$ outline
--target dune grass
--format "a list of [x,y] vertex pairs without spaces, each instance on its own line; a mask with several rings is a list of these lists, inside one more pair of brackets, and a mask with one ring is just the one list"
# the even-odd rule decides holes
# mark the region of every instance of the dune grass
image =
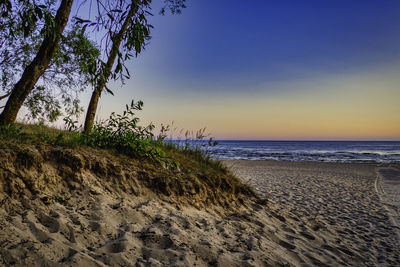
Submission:
[[130,162],[128,164],[139,164],[144,182],[151,189],[168,197],[174,195],[183,199],[188,203],[218,204],[225,207],[241,205],[246,198],[258,198],[252,189],[244,184],[225,167],[221,161],[211,158],[204,154],[199,147],[184,146],[164,141],[149,135],[138,135],[134,136],[128,131],[120,135],[113,136],[113,131],[102,130],[100,136],[95,137],[86,135],[76,131],[69,131],[52,128],[41,124],[14,124],[0,128],[0,147],[6,147],[10,144],[21,146],[25,145],[38,147],[43,146],[52,147],[56,146],[79,151],[93,150],[98,155],[110,155],[118,161]]
[[0,133],[1,141],[16,142],[26,144],[45,144],[58,145],[72,147],[76,147],[82,145],[79,139],[79,133],[67,131],[50,127],[43,124],[28,124],[16,123],[9,125],[0,127]]

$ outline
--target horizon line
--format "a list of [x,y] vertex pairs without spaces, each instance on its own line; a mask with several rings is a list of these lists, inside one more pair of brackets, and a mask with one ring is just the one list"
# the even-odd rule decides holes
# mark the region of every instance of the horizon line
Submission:
[[[391,139],[389,140],[382,139],[378,140],[368,140],[370,139],[362,140],[352,139],[354,140],[348,139],[339,140],[337,139],[316,139],[312,140],[308,139],[227,139],[211,138],[215,141],[237,141],[258,142],[400,142],[400,139],[394,140]],[[177,141],[185,141],[185,139],[168,139],[166,140]],[[187,140],[190,141],[202,141],[200,140]],[[203,141],[207,141],[210,139],[203,139]]]
[[338,139],[308,139],[219,139],[213,138],[213,140],[218,141],[253,141],[258,142],[256,141],[275,142],[286,142],[284,141],[291,142],[400,142],[400,139],[392,140],[394,139],[377,139],[373,140],[368,139],[362,140],[364,139],[342,139],[344,140]]

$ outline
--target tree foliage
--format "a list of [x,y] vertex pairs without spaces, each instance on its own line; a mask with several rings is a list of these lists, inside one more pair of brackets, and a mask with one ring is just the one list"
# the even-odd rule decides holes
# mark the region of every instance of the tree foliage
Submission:
[[[98,15],[94,21],[77,19],[80,23],[84,24],[83,28],[92,27],[96,30],[103,30],[107,32],[105,36],[105,53],[106,61],[100,60],[99,65],[100,67],[96,73],[95,79],[96,83],[86,114],[84,130],[87,134],[91,132],[99,99],[104,88],[107,92],[112,93],[107,86],[109,78],[115,79],[120,78],[123,82],[124,78],[129,78],[129,72],[124,63],[133,56],[137,56],[145,47],[150,37],[150,31],[153,27],[148,22],[148,17],[152,16],[151,9],[151,0],[135,0],[130,2],[126,1],[120,1],[106,2],[108,5],[97,5]],[[164,13],[165,7],[169,5],[172,12],[178,12],[179,6],[184,7],[183,1],[164,1],[165,5],[161,12]],[[114,66],[115,60],[118,63]]]
[[[148,40],[150,40],[150,31],[152,27],[148,22],[148,17],[152,15],[151,10],[151,0],[138,0],[128,1],[124,0],[116,1],[104,0],[106,1],[91,1],[92,10],[95,10],[96,15],[92,20],[79,17],[75,17],[77,23],[86,31],[99,32],[103,33],[99,41],[100,46],[103,53],[98,59],[94,73],[94,79],[98,84],[102,84],[110,78],[115,80],[120,79],[123,83],[124,79],[130,78],[130,73],[124,63],[128,60],[138,55],[144,48]],[[116,64],[110,67],[107,62],[113,52],[113,47],[118,39],[122,40],[116,51]],[[112,95],[112,92],[106,85],[105,90]],[[124,23],[128,20],[126,29],[122,30]],[[130,14],[132,8],[134,12]]]
[[[62,113],[62,109],[69,115],[77,115],[82,109],[79,105],[79,93],[83,91],[91,82],[91,76],[89,74],[96,64],[96,60],[100,53],[98,47],[90,40],[81,27],[72,25],[74,26],[68,28],[61,37],[59,46],[50,65],[41,77],[24,104],[28,108],[29,112],[28,117],[32,119],[55,121]],[[36,19],[31,19],[32,24],[28,32],[22,14],[29,12],[25,10],[33,10],[27,8],[24,3],[15,2],[17,3],[7,12],[11,12],[9,17],[4,17],[0,19],[0,35],[2,42],[0,49],[0,95],[6,96],[10,93],[18,79],[22,74],[27,65],[31,62],[38,52],[39,47],[44,37],[43,33],[46,23],[46,19],[42,16],[36,15]],[[46,10],[42,12],[53,14],[53,17],[55,12],[53,3],[47,2]]]
[[[101,81],[109,74],[112,79],[120,79],[123,83],[124,79],[130,78],[130,74],[125,64],[126,61],[138,56],[145,48],[151,38],[151,31],[153,27],[149,22],[149,17],[153,16],[152,9],[152,0],[120,0],[116,1],[110,0],[105,0],[101,1],[98,0],[94,1],[89,1],[91,7],[96,15],[93,19],[83,18],[79,16],[75,17],[77,23],[81,25],[84,30],[86,30],[104,33],[99,41],[103,53],[103,57],[99,59],[96,72],[96,78]],[[161,0],[162,4],[160,14],[164,15],[168,11],[174,14],[180,14],[185,7],[186,0]],[[110,73],[108,73],[107,60],[111,52],[114,40],[119,37],[118,34],[122,34],[122,42],[118,50],[116,64]],[[126,20],[133,5],[135,11],[126,30],[122,33],[120,31],[123,24]],[[106,92],[113,93],[106,87]]]
[[168,9],[172,14],[181,14],[183,9],[186,8],[185,2],[187,1],[185,0],[164,0],[164,4],[160,11],[160,14],[165,15],[165,13]]
[[[96,73],[95,79],[96,83],[89,104],[86,115],[84,131],[89,134],[92,129],[99,99],[103,90],[113,93],[107,87],[107,83],[110,77],[117,80],[118,74],[122,81],[124,77],[129,78],[129,70],[124,66],[124,61],[130,58],[133,52],[137,55],[141,52],[145,44],[145,40],[149,38],[151,25],[147,24],[147,19],[145,14],[150,14],[148,10],[150,2],[145,0],[139,4],[133,1],[125,7],[128,9],[124,12],[120,9],[106,10],[107,14],[110,19],[103,24],[101,18],[99,23],[93,25],[102,25],[106,28],[109,28],[109,32],[110,48],[106,40],[106,46],[107,50],[105,51],[107,60],[105,62],[100,59],[100,68]],[[114,24],[115,16],[119,16],[117,24]],[[115,61],[117,61],[117,66],[113,69]],[[128,75],[124,75],[123,68],[124,68]],[[86,24],[86,26],[91,24]]]
[[[67,111],[78,111],[78,94],[87,84],[92,84],[99,97],[104,88],[108,93],[113,93],[107,86],[108,79],[125,79],[130,77],[129,69],[125,66],[125,62],[141,53],[150,39],[150,32],[153,26],[148,23],[148,17],[152,16],[151,9],[152,0],[88,0],[80,2],[78,6],[89,6],[89,12],[84,12],[83,16],[77,16],[66,32],[60,37],[68,20],[70,10],[73,0],[63,0],[56,11],[59,1],[53,0],[0,0],[0,91],[4,94],[0,99],[7,97],[11,93],[6,106],[0,117],[0,123],[8,123],[14,121],[20,106],[24,103],[30,109],[33,118],[45,118],[51,121],[58,117],[61,106],[69,105]],[[185,0],[162,0],[161,15],[168,11],[174,14],[180,14],[185,6]],[[99,41],[98,50],[84,33],[89,31],[99,32],[102,37]],[[92,13],[96,15],[91,19]],[[40,76],[39,83],[35,85]]]
[[[43,36],[43,39],[35,56],[31,62],[25,67],[20,78],[9,93],[9,96],[2,112],[0,115],[0,125],[6,125],[12,123],[16,120],[19,111],[38,81],[50,65],[53,59],[63,32],[68,22],[73,2],[73,0],[61,0],[61,1],[53,20],[53,15],[48,12],[37,16],[40,18],[44,18],[45,23],[41,32]],[[19,0],[20,3],[24,3],[21,8],[29,7],[30,1]],[[14,16],[8,14],[9,21],[12,21]],[[41,6],[37,6],[37,10],[35,7],[35,12],[39,12]],[[32,24],[36,26],[36,15]],[[21,21],[24,22],[26,18],[21,17]],[[26,24],[22,23],[22,27],[24,28]],[[32,2],[36,7],[36,1]],[[24,36],[26,36],[26,32],[24,32]]]

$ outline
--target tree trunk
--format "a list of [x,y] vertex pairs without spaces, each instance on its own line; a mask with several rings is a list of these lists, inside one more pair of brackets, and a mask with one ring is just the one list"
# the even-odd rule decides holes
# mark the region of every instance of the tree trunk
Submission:
[[96,85],[96,87],[93,92],[89,103],[85,120],[84,129],[84,133],[89,134],[92,130],[95,116],[98,104],[99,99],[104,88],[111,74],[112,68],[114,64],[116,58],[119,51],[119,48],[122,41],[125,33],[130,23],[133,16],[137,11],[137,5],[132,1],[129,13],[128,13],[122,26],[120,30],[116,35],[112,36],[112,47],[109,54],[105,67],[102,71],[104,76]]
[[0,115],[0,125],[5,125],[13,123],[16,119],[18,113],[25,100],[32,90],[37,81],[45,71],[47,69],[53,58],[60,38],[68,20],[73,0],[62,0],[62,1],[55,17],[55,29],[45,37],[36,56],[30,64],[25,69],[20,80],[15,85],[3,111]]
[[[88,134],[91,132],[94,124],[94,121],[97,108],[99,99],[100,98],[102,89],[105,85],[105,82],[103,86],[99,86],[93,91],[88,107],[85,120],[84,128],[84,132]],[[97,89],[97,88],[101,88],[101,89]]]

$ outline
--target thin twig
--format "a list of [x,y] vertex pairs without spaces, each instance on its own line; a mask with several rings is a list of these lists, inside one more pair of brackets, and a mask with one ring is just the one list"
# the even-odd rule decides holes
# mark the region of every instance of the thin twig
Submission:
[[0,100],[4,99],[5,98],[6,98],[11,95],[11,91],[6,94],[7,95],[0,96]]

